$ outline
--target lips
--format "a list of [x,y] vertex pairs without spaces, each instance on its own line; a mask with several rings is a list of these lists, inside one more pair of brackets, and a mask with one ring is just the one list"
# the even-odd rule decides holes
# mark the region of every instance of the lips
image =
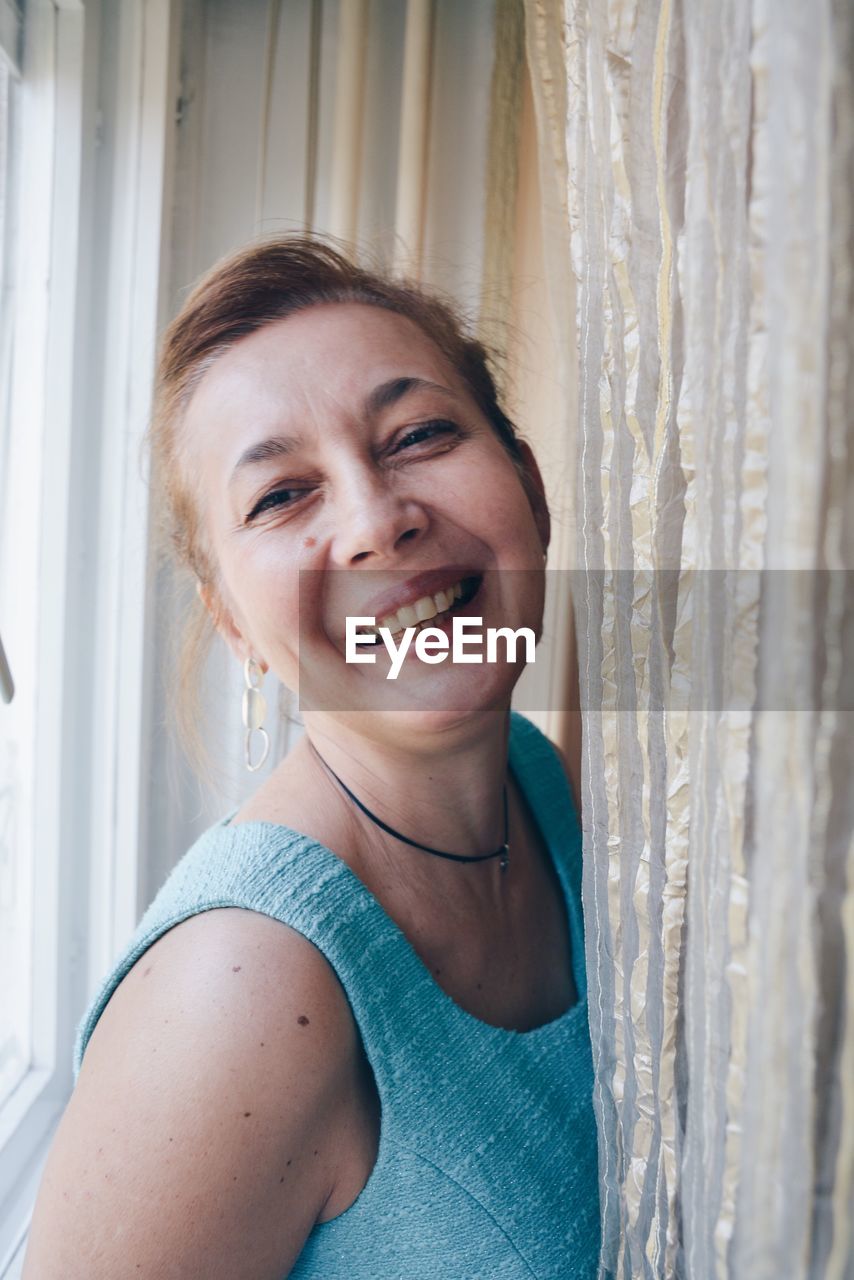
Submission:
[[445,628],[451,617],[451,611],[465,606],[476,596],[483,581],[482,577],[469,576],[456,584],[453,590],[442,591],[431,597],[422,597],[412,606],[402,606],[397,613],[376,620],[375,641],[379,642],[381,629],[385,629],[396,640],[409,626],[420,630],[426,627]]
[[377,595],[364,606],[361,616],[372,616],[378,621],[398,612],[403,607],[413,605],[422,597],[434,595],[467,578],[482,578],[482,571],[474,566],[462,564],[453,564],[420,573],[397,584],[382,594]]

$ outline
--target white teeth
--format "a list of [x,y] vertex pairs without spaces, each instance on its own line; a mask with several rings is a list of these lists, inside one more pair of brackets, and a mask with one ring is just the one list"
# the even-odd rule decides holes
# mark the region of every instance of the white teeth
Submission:
[[463,591],[462,583],[458,582],[453,586],[430,596],[423,597],[411,605],[401,607],[397,612],[382,619],[378,624],[378,628],[387,627],[394,638],[406,628],[424,623],[449,609],[456,600],[461,598]]
[[435,616],[439,611],[436,605],[433,597],[426,596],[417,600],[413,606],[418,622],[423,622]]

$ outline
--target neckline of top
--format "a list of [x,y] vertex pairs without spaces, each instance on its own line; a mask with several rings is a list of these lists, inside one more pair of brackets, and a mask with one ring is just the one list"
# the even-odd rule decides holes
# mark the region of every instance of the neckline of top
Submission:
[[[514,733],[516,726],[524,722],[522,717],[515,719],[512,713],[508,765],[533,816],[560,884],[569,929],[572,972],[578,999],[553,1019],[526,1030],[504,1027],[488,1022],[467,1010],[440,986],[410,941],[371,891],[342,858],[316,839],[283,824],[255,818],[232,826],[231,821],[238,809],[234,809],[217,824],[218,829],[253,829],[287,832],[300,838],[313,853],[325,861],[331,860],[337,872],[382,921],[385,928],[397,935],[420,975],[434,995],[449,1008],[453,1015],[492,1035],[531,1043],[561,1033],[576,1021],[587,1008],[588,994],[583,952],[584,943],[581,907],[570,885],[566,861],[555,851],[560,839],[568,835],[560,818],[538,800],[535,779],[536,770],[527,768]],[[554,758],[566,787],[570,815],[577,825],[577,819],[569,788],[560,765]]]

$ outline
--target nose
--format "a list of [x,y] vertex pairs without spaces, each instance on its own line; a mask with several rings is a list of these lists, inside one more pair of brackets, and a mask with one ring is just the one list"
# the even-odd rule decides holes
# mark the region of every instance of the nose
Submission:
[[428,517],[421,504],[397,492],[393,477],[381,476],[371,469],[360,470],[359,478],[354,477],[341,497],[336,514],[336,532],[333,558],[344,568],[372,560],[379,566],[382,561],[392,561],[401,548],[415,542],[427,528]]

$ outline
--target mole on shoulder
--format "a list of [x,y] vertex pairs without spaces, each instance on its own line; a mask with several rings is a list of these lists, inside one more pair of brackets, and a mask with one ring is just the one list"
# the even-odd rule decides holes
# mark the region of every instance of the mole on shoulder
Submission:
[[309,1019],[305,1014],[298,1016],[297,1021],[299,1025],[304,1026],[309,1025]]

